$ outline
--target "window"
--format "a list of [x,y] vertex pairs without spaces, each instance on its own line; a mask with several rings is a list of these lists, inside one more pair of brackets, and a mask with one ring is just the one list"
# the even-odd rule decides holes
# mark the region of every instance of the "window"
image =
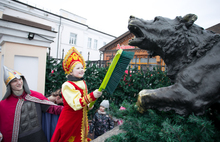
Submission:
[[[148,58],[141,58],[140,62],[143,63],[148,63]],[[156,58],[149,58],[149,63],[156,63]]]
[[70,33],[69,45],[70,44],[76,45],[77,35],[73,33]]
[[93,39],[89,38],[88,37],[87,48],[91,48],[91,44],[92,40]]
[[156,58],[149,58],[149,62],[152,63],[157,63],[156,60]]
[[98,41],[99,40],[94,39],[94,49],[97,49]]
[[141,58],[140,61],[142,63],[148,63],[148,58]]
[[138,63],[139,62],[139,58],[136,58],[136,57],[132,59],[133,64],[134,63],[137,62]]

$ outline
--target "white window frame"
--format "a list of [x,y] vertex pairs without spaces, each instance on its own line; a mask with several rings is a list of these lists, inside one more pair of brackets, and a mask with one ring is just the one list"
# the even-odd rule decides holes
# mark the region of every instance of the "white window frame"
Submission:
[[98,40],[96,39],[94,39],[94,47],[92,48],[97,49],[98,44]]
[[92,38],[89,37],[87,43],[87,48],[91,49],[92,42]]
[[74,45],[76,45],[77,41],[77,34],[74,33],[70,33],[69,44]]

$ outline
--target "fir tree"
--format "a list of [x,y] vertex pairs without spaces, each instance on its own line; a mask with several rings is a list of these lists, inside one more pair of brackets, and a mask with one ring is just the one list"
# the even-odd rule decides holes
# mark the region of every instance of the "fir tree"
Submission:
[[112,103],[110,112],[113,117],[124,119],[124,124],[119,127],[126,132],[114,136],[107,139],[105,142],[146,142],[205,142],[213,142],[220,141],[220,135],[219,137],[220,132],[209,118],[209,111],[207,111],[205,115],[201,116],[196,116],[193,114],[185,117],[177,114],[172,111],[166,112],[149,109],[144,113],[142,114],[137,111],[135,104],[131,104],[126,101],[124,101],[121,105],[127,109],[125,110],[119,110],[117,106]]

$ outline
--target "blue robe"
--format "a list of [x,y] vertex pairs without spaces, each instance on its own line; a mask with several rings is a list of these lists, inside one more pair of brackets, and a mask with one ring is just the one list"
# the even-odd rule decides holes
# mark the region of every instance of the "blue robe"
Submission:
[[52,114],[48,113],[43,113],[42,116],[42,128],[47,138],[47,141],[50,142],[52,136],[56,127],[57,122],[59,117],[59,115]]

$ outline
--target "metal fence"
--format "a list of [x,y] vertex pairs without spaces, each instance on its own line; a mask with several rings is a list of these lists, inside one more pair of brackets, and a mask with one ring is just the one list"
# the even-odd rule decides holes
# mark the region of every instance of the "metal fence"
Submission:
[[[140,71],[142,70],[144,72],[145,72],[149,70],[153,70],[155,68],[160,68],[162,71],[166,71],[167,69],[167,67],[165,66],[163,66],[155,64],[149,64],[149,60],[150,58],[151,57],[147,56],[148,60],[148,63],[143,63],[141,64],[137,63],[137,57],[136,55],[135,62],[129,62],[131,63],[127,66],[129,67],[129,66],[134,69],[134,68],[138,68],[139,72]],[[89,62],[89,67],[92,67],[90,66],[96,65],[98,67],[105,67],[109,66],[114,56],[114,54],[118,51],[117,50],[113,51],[108,51],[112,53],[111,56],[110,60],[103,60],[99,59],[101,60],[91,61],[89,60],[85,61],[87,65]],[[64,48],[62,51],[62,59],[54,58],[57,62],[57,65],[61,60],[62,62],[62,60],[64,56]],[[48,59],[50,59],[53,57],[50,57],[50,47],[49,50]],[[89,53],[88,55],[88,60],[89,58]],[[100,56],[101,58],[101,55]]]
[[[133,68],[138,68],[139,71],[143,70],[141,71],[145,72],[149,70],[153,70],[155,68],[159,68],[163,71],[166,71],[167,70],[166,66],[164,66],[153,64],[144,64],[130,63],[127,68],[130,66],[130,68],[135,69]],[[94,66],[92,65],[96,65],[98,67],[106,67],[110,65],[111,61],[112,60],[99,60],[95,61],[86,61],[86,65],[87,64],[89,63],[89,67]]]
[[[145,72],[149,70],[153,70],[155,68],[159,68],[163,71],[166,71],[167,69],[167,67],[165,66],[163,66],[155,64],[143,64],[133,63],[131,61],[127,68],[129,68],[129,67],[133,69],[136,68],[140,71],[141,71]],[[88,66],[88,67],[92,67],[94,65],[100,68],[102,67],[106,67],[110,65],[111,61],[112,60],[99,60],[91,61],[87,60],[89,61],[85,61]],[[58,64],[64,59],[52,58],[57,62],[54,62],[54,64]],[[48,57],[48,59],[50,59],[53,57]]]

